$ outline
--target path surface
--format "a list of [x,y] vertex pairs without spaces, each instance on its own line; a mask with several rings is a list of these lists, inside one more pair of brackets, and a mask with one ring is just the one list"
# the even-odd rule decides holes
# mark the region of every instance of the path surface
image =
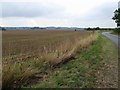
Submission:
[[103,32],[102,34],[111,40],[112,40],[112,42],[116,44],[119,49],[120,49],[120,43],[119,40],[120,42],[120,37],[116,36],[118,35],[113,35],[108,32]]

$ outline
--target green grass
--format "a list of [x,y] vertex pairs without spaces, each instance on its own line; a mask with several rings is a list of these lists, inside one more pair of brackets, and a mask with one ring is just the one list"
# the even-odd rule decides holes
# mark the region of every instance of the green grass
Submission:
[[117,28],[113,30],[112,29],[111,34],[117,35],[120,35],[120,28]]
[[112,31],[109,33],[116,35],[117,35],[119,34],[113,31]]
[[[94,88],[99,86],[98,81],[99,83],[98,77],[96,76],[98,71],[101,70],[102,67],[105,67],[103,63],[104,60],[104,63],[109,65],[113,60],[112,60],[114,57],[115,61],[117,58],[116,54],[115,56],[116,49],[113,43],[105,37],[104,36],[100,34],[97,41],[91,46],[86,50],[86,49],[81,52],[78,52],[77,56],[76,54],[76,59],[70,61],[66,64],[63,65],[59,68],[55,68],[55,69],[50,71],[47,78],[46,78],[42,81],[40,83],[28,86],[28,87],[37,88],[67,88],[65,87],[74,88],[90,88],[94,87]],[[107,71],[103,70],[103,74],[105,72]],[[113,52],[109,54],[109,52]],[[111,57],[112,59],[110,59]]]
[[[46,78],[42,81],[40,83],[28,86],[28,87],[37,88],[70,88],[95,88],[100,86],[100,83],[98,82],[101,82],[98,77],[97,74],[98,71],[102,70],[102,74],[103,72],[104,76],[106,72],[105,68],[106,69],[105,65],[112,65],[110,64],[114,62],[113,61],[117,60],[117,49],[116,49],[114,44],[108,39],[102,35],[100,33],[98,40],[91,46],[86,50],[81,51],[83,52],[78,52],[77,56],[76,54],[76,59],[70,61],[66,64],[63,65],[59,68],[54,69],[56,70],[50,71],[48,78]],[[115,61],[114,64],[117,64]],[[107,75],[105,76],[106,78],[107,76]],[[104,61],[104,65],[103,63]]]
[[100,88],[117,88],[118,86],[118,50],[115,44],[111,42],[112,41],[104,37],[102,37],[102,42],[103,42],[102,44],[100,56],[101,57],[100,66],[99,70],[98,70],[96,75],[97,77],[96,86]]

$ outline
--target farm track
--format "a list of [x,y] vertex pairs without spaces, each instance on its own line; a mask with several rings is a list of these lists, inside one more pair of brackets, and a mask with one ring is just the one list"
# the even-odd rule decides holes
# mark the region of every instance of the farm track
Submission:
[[120,48],[120,37],[116,35],[113,35],[108,32],[103,32],[102,34],[108,38],[114,43],[115,43],[118,48],[119,50]]

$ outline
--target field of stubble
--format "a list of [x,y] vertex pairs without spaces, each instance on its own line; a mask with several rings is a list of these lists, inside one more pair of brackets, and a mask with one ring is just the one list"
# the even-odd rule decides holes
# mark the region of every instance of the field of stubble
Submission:
[[[78,50],[80,50],[79,51],[88,47],[97,39],[97,32],[94,33],[90,31],[57,31],[53,30],[47,31],[48,30],[40,31],[36,31],[38,30],[32,31],[27,30],[25,31],[14,31],[10,30],[12,31],[3,31],[2,34],[2,51],[3,75],[3,87],[20,87],[29,80],[29,78],[33,76],[37,73],[40,73],[45,72],[46,69],[54,66],[64,61],[70,59],[68,58],[74,57]],[[9,75],[8,73],[9,71]]]

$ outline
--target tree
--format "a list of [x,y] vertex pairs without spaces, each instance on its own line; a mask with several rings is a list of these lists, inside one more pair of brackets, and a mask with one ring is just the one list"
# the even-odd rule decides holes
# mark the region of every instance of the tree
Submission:
[[[115,22],[117,23],[117,26],[120,26],[120,8],[116,10],[115,9],[114,16],[112,19],[116,21]],[[113,31],[116,33],[120,34],[120,28],[117,28]]]
[[98,27],[96,27],[95,30],[100,30],[100,28]]
[[114,16],[112,19],[116,21],[115,22],[117,23],[117,26],[120,26],[120,8],[116,10],[115,9]]
[[6,29],[4,28],[2,28],[2,31],[6,31]]
[[87,29],[88,30],[92,30],[89,26]]

